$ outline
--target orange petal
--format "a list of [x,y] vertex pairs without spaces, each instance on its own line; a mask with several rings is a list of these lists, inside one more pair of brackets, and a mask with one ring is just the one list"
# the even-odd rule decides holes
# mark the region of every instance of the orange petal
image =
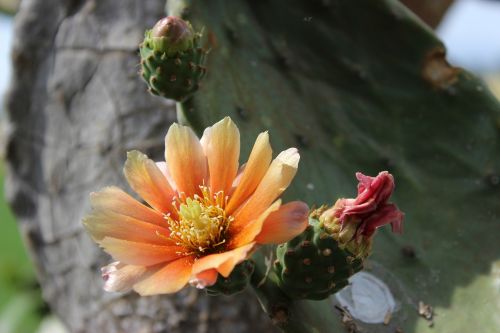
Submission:
[[269,167],[272,157],[272,150],[269,141],[269,136],[267,132],[262,132],[257,138],[248,160],[239,178],[238,184],[235,191],[231,196],[227,206],[226,211],[230,214],[242,204],[253,192],[261,181]]
[[114,262],[110,264],[101,268],[102,276],[105,282],[103,288],[105,291],[112,292],[125,292],[131,290],[133,285],[140,280],[141,277],[145,274],[148,269],[147,267],[141,266],[128,265],[118,262]]
[[218,277],[218,273],[216,269],[209,269],[207,270],[197,274],[195,278],[190,280],[189,283],[199,289],[202,289],[208,286],[211,286],[216,283]]
[[99,243],[107,253],[108,253],[115,259],[125,264],[147,266],[173,260],[179,257],[186,252],[186,249],[180,246],[169,246],[159,245],[129,241],[110,237],[106,237],[99,242]]
[[256,238],[257,243],[264,244],[280,244],[288,241],[304,231],[308,224],[308,220],[309,210],[308,205],[300,201],[294,201],[281,206],[278,210],[271,213],[264,222],[261,232],[259,234]]
[[232,227],[237,230],[241,228],[246,224],[255,219],[277,198],[283,193],[290,184],[296,173],[300,157],[296,148],[291,148],[282,152],[274,159],[262,180],[255,191],[245,204],[234,214],[235,220]]
[[90,197],[92,208],[97,212],[114,212],[124,216],[128,216],[135,219],[145,222],[161,226],[165,226],[165,220],[162,214],[142,204],[120,189],[116,187],[107,187],[98,192],[91,193]]
[[255,239],[261,232],[264,223],[270,214],[278,210],[281,204],[281,200],[279,199],[270,206],[256,219],[250,222],[245,224],[240,230],[234,229],[230,229],[231,237],[228,247],[231,248],[239,247],[241,246],[255,241]]
[[165,156],[171,174],[177,187],[177,192],[184,192],[188,198],[199,192],[199,186],[205,184],[207,179],[207,161],[200,143],[194,132],[189,127],[179,125],[175,123],[170,127],[165,139]]
[[238,129],[229,117],[226,117],[212,126],[206,129],[201,140],[208,163],[210,179],[210,187],[213,194],[219,191],[229,192],[238,170],[238,165],[240,150],[240,134]]
[[249,253],[254,247],[255,243],[251,243],[240,247],[226,252],[215,254],[209,255],[201,258],[196,261],[193,266],[193,274],[197,275],[198,274],[207,270],[212,269],[216,269],[223,277],[228,277],[232,271],[235,265],[243,261],[248,257]]
[[186,256],[171,262],[170,262],[162,268],[134,285],[133,289],[138,292],[142,296],[146,296],[150,295],[174,293],[182,289],[188,282],[192,274],[192,267],[194,260],[194,256]]
[[110,237],[115,238],[138,242],[148,243],[160,245],[174,245],[172,240],[168,238],[170,234],[169,229],[156,225],[138,220],[129,216],[110,211],[99,211],[91,214],[85,217],[82,222],[96,243],[106,237]]
[[127,160],[124,167],[124,173],[126,178],[132,189],[154,208],[159,211],[165,213],[170,211],[172,206],[172,199],[175,194],[166,178],[157,166],[152,160],[148,159],[146,155],[138,151],[131,151],[127,153]]

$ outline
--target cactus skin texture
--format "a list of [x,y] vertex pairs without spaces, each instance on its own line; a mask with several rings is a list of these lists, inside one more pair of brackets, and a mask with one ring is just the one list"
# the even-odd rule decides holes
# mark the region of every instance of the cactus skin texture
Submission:
[[286,243],[279,245],[277,249],[277,260],[274,267],[278,275],[280,288],[292,299],[304,299],[319,300],[324,299],[348,285],[348,278],[363,268],[362,259],[354,257],[350,252],[339,248],[335,239],[325,231],[321,222],[311,217],[310,224],[303,233]]
[[189,98],[192,94],[198,90],[200,81],[206,74],[205,60],[208,52],[200,46],[201,33],[193,33],[192,38],[188,43],[183,43],[181,47],[177,46],[170,49],[165,45],[167,42],[164,38],[160,41],[156,38],[152,36],[152,30],[146,31],[144,42],[140,45],[141,67],[141,75],[148,85],[148,89],[152,94],[175,100],[181,102]]
[[225,295],[227,296],[242,292],[247,286],[250,280],[252,273],[254,272],[255,264],[252,260],[246,260],[236,266],[229,276],[225,278],[219,274],[218,278],[215,284],[209,287],[206,287],[205,289],[208,295],[213,296]]

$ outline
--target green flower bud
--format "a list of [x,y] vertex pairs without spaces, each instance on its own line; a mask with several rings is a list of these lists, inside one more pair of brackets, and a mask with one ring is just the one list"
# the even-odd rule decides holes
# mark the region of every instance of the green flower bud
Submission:
[[140,47],[141,61],[141,75],[147,83],[151,93],[181,102],[189,98],[199,87],[199,83],[206,73],[205,59],[208,52],[200,46],[201,33],[196,33],[189,22],[173,16],[169,16],[158,21],[152,30],[146,31],[144,40]]
[[168,16],[158,21],[153,28],[147,35],[146,42],[151,43],[151,47],[154,51],[158,51],[170,55],[174,54],[178,52],[183,52],[193,47],[193,45],[195,34],[193,29],[190,23],[174,16]]

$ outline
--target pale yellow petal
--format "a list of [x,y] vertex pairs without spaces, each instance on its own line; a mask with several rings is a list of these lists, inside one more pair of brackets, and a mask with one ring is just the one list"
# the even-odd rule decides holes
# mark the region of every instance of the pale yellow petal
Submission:
[[161,162],[156,162],[156,164],[158,168],[162,173],[164,175],[173,191],[176,191],[177,189],[174,181],[170,173],[167,163],[163,161],[159,161]]
[[165,294],[174,293],[182,289],[187,283],[192,275],[192,268],[194,257],[190,256],[187,256],[168,263],[162,268],[134,285],[133,289],[141,295],[144,296],[159,294]]
[[168,166],[173,179],[177,187],[177,191],[182,192],[189,197],[199,192],[199,186],[203,185],[207,185],[208,176],[207,167],[207,161],[200,143],[194,132],[189,127],[173,124],[170,128],[165,139],[165,155]]
[[148,268],[144,266],[140,266],[128,265],[118,262],[114,262],[101,268],[102,275],[104,282],[103,290],[110,292],[125,292],[131,290],[133,285],[141,279],[148,270]]
[[272,202],[282,194],[290,184],[297,171],[300,157],[296,148],[291,148],[282,152],[274,159],[262,180],[255,191],[241,209],[235,212],[235,221],[233,227],[237,229],[241,228],[246,224],[255,219],[270,206]]
[[116,187],[107,187],[98,192],[91,193],[90,198],[92,207],[95,212],[114,212],[121,215],[126,216],[145,222],[161,226],[165,226],[165,220],[162,214],[142,204],[120,189]]
[[240,206],[253,192],[257,187],[268,170],[272,157],[272,150],[269,141],[269,136],[267,132],[262,132],[257,138],[248,160],[238,180],[236,189],[231,196],[226,209],[229,215]]
[[227,194],[230,190],[233,182],[238,170],[238,165],[240,150],[240,134],[238,129],[229,117],[226,117],[212,126],[206,129],[201,140],[208,163],[210,179],[210,186],[212,193],[223,191]]
[[276,211],[272,212],[265,220],[261,231],[255,240],[260,244],[280,244],[288,241],[304,231],[308,224],[309,207],[304,202],[298,201],[294,201],[283,205]]

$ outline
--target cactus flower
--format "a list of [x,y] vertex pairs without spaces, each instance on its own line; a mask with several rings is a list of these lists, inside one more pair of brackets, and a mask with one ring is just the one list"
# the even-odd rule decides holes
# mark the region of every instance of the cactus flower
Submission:
[[402,233],[402,223],[404,215],[395,204],[389,203],[388,201],[394,190],[395,186],[393,175],[385,171],[379,173],[376,177],[367,176],[359,172],[355,174],[359,182],[358,187],[358,194],[356,198],[349,199],[343,198],[337,200],[333,207],[323,212],[320,219],[339,242],[342,245],[355,254],[362,256],[367,256],[370,250],[372,237],[377,228],[387,224],[391,224],[393,232]]
[[290,239],[302,232],[307,226],[308,207],[305,203],[297,201],[281,205],[280,196],[295,176],[299,161],[299,154],[294,147],[282,152],[272,161],[272,152],[267,131],[258,136],[246,164],[239,167],[240,142],[239,131],[230,118],[226,117],[211,127],[207,128],[200,141],[189,127],[173,124],[168,131],[165,140],[165,162],[154,162],[138,151],[129,152],[124,168],[125,177],[133,190],[144,200],[145,204],[136,200],[117,187],[108,187],[91,195],[92,213],[83,219],[84,225],[94,240],[117,261],[103,268],[104,289],[108,291],[124,291],[133,289],[142,295],[172,293],[181,289],[189,282],[200,287],[214,285],[219,274],[227,278],[236,265],[249,257],[260,244],[281,243]]

